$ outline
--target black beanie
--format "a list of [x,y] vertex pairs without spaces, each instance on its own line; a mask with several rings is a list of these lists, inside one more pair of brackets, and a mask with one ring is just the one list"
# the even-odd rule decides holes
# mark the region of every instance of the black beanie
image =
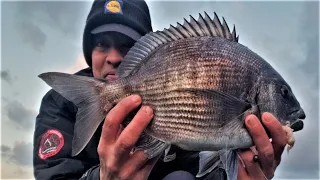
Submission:
[[135,40],[137,40],[142,36],[151,31],[152,31],[152,27],[150,15],[148,6],[144,0],[95,0],[92,5],[91,9],[88,15],[83,35],[83,51],[86,62],[91,68],[92,64],[91,54],[93,48],[92,39],[92,35],[96,33],[110,31],[114,31],[122,33],[130,37]]

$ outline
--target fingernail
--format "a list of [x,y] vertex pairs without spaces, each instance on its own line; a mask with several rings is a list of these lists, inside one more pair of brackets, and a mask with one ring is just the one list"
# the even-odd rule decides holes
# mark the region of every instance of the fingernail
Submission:
[[153,111],[150,107],[146,106],[145,106],[141,109],[144,111],[149,115],[152,116],[153,115]]
[[247,121],[247,123],[250,127],[254,127],[257,123],[255,119],[251,117],[249,117]]
[[268,113],[264,113],[263,116],[264,116],[263,120],[268,123],[272,122],[274,120],[274,116],[272,114]]
[[139,97],[141,96],[135,95],[132,96],[132,100],[135,104],[136,103],[140,102],[141,98]]

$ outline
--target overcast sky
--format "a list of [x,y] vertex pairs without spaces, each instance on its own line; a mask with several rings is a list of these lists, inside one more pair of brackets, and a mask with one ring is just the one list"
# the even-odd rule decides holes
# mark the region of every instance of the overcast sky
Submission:
[[[20,1],[10,2],[2,2],[1,9],[1,107],[1,157],[2,179],[11,178],[32,178],[32,140],[34,124],[42,96],[49,90],[48,86],[36,76],[47,71],[59,71],[72,73],[86,66],[82,56],[81,45],[81,40],[85,19],[91,5],[91,1],[53,1],[49,2],[45,1],[26,2]],[[318,3],[288,2],[203,2],[180,1],[176,2],[164,1],[148,1],[154,30],[161,30],[175,24],[192,15],[197,19],[199,14],[206,10],[211,17],[214,11],[220,16],[224,16],[231,29],[235,23],[237,31],[240,35],[240,42],[262,56],[281,73],[291,86],[307,115],[304,130],[295,134],[296,142],[295,146],[288,154],[284,152],[282,162],[275,173],[275,179],[318,179],[319,165],[319,129],[318,104],[319,96],[318,79],[319,60],[318,27],[319,23],[318,14]]]

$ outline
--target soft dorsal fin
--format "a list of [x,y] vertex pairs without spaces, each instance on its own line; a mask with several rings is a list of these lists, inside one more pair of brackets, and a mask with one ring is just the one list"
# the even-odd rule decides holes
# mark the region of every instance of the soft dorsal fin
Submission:
[[221,23],[216,13],[214,11],[214,17],[212,20],[206,12],[204,12],[204,18],[199,12],[199,17],[196,21],[190,14],[190,21],[187,21],[184,17],[184,21],[183,25],[178,22],[176,26],[170,25],[169,29],[165,28],[161,31],[151,32],[139,39],[124,58],[121,64],[118,69],[118,73],[120,77],[125,77],[136,72],[145,62],[146,57],[150,55],[156,49],[162,45],[170,42],[193,37],[209,36],[216,37],[221,37],[229,40],[234,42],[238,42],[239,36],[236,35],[235,25],[231,33],[228,26],[223,16],[223,23]]

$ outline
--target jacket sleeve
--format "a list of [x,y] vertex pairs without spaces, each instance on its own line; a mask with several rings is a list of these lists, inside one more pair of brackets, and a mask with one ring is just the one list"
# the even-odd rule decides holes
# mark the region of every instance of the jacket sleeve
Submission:
[[34,141],[33,154],[34,175],[35,179],[43,180],[62,179],[75,179],[90,180],[92,179],[99,180],[99,161],[96,160],[96,156],[92,155],[93,150],[97,148],[97,144],[89,146],[91,149],[91,153],[88,153],[88,148],[75,157],[71,157],[71,152],[73,133],[73,128],[75,120],[76,111],[76,107],[56,92],[51,89],[44,97],[42,100],[38,116],[36,118],[35,128],[33,140]]

